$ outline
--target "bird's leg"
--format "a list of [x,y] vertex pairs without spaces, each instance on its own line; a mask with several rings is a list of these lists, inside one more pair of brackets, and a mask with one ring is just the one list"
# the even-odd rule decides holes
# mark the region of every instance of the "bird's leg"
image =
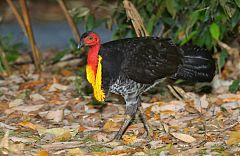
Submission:
[[148,136],[150,139],[153,135],[153,133],[152,128],[149,124],[144,113],[144,111],[141,105],[141,103],[138,108],[140,112],[140,117],[144,125],[144,127],[146,131],[146,133],[142,136],[144,137]]
[[126,117],[125,117],[123,125],[121,127],[115,136],[114,139],[119,140],[120,140],[122,136],[126,130],[129,124],[134,117],[137,111],[138,105],[136,100],[136,102],[130,101],[132,102],[127,102],[129,101],[125,100],[126,102],[126,114],[125,112]]

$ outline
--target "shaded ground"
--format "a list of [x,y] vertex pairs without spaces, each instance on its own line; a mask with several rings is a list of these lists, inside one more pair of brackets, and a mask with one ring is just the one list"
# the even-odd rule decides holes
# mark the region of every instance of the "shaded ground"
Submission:
[[137,116],[125,134],[122,140],[118,142],[115,141],[109,142],[119,128],[124,117],[124,107],[119,100],[112,98],[104,104],[97,104],[92,100],[91,96],[85,96],[82,90],[86,83],[83,76],[81,77],[76,74],[79,68],[61,68],[66,64],[60,64],[48,67],[44,71],[41,76],[33,73],[33,65],[20,65],[11,77],[0,80],[0,150],[1,154],[26,155],[35,155],[42,156],[55,154],[56,155],[160,155],[207,155],[240,155],[240,126],[239,122],[240,96],[240,92],[234,94],[228,93],[228,86],[223,84],[229,83],[216,78],[214,82],[215,86],[213,93],[200,95],[190,92],[182,92],[183,100],[178,100],[173,97],[166,100],[160,94],[150,95],[146,94],[143,98],[143,107],[149,123],[152,126],[154,135],[152,139],[141,139],[144,132],[143,125]]

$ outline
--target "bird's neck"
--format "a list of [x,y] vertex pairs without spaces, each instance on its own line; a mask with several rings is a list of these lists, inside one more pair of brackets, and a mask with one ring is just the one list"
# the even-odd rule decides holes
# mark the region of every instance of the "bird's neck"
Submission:
[[104,101],[105,97],[105,94],[103,89],[102,88],[102,63],[101,65],[102,57],[99,55],[98,55],[100,48],[100,44],[96,44],[98,45],[92,46],[90,48],[88,54],[87,64],[86,69],[86,74],[88,82],[92,85],[94,93],[95,98],[99,101]]
[[89,51],[88,52],[87,65],[90,66],[95,76],[96,76],[97,69],[98,63],[98,55],[100,48],[100,44],[96,44],[96,45],[90,47]]

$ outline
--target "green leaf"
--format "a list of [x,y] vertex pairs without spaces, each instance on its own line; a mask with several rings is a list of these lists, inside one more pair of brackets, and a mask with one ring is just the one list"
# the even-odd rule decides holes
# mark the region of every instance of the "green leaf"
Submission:
[[154,15],[152,15],[148,22],[147,27],[146,26],[147,32],[148,32],[152,34],[153,29],[156,24],[157,20],[156,16]]
[[233,93],[236,93],[240,88],[240,80],[234,80],[230,86],[229,87],[229,91]]
[[212,23],[210,26],[210,31],[212,38],[216,39],[214,40],[219,40],[220,33],[220,29],[218,25],[216,23]]
[[89,31],[93,29],[94,28],[95,20],[94,16],[93,15],[89,15],[86,22],[86,30]]
[[185,44],[193,38],[193,35],[194,37],[197,33],[197,31],[194,31],[192,32],[184,38],[180,44],[180,46],[184,45]]
[[181,83],[185,82],[185,80],[179,79],[177,80],[176,80],[174,84],[181,84]]
[[240,0],[235,0],[236,5],[240,8]]
[[70,49],[72,50],[76,50],[77,48],[77,43],[76,42],[72,37],[69,41]]
[[171,15],[174,19],[175,18],[177,10],[176,9],[176,1],[174,0],[166,0],[165,3],[166,1],[166,6],[168,11]]
[[221,51],[220,55],[219,64],[218,65],[220,70],[225,64],[226,62],[227,57],[228,59],[228,54],[226,50],[225,49]]
[[62,50],[64,51],[59,51],[56,55],[52,60],[53,65],[54,64],[58,62],[64,57],[67,52],[68,54],[68,50]]

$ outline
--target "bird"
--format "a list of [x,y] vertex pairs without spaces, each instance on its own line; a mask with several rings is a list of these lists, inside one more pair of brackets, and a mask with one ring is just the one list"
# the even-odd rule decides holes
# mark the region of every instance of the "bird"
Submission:
[[[124,121],[119,130],[113,139],[120,140],[137,112],[138,112],[141,106],[141,95],[148,90],[167,78],[176,80],[179,79],[186,80],[192,82],[211,82],[215,74],[215,62],[210,53],[207,49],[192,45],[177,46],[171,39],[155,37],[140,37],[126,38],[107,42],[102,44],[100,36],[96,32],[88,31],[81,35],[77,48],[88,47],[88,51],[86,69],[86,77],[88,81],[92,86],[95,99],[101,102],[105,101],[106,97],[111,93],[118,94],[122,96],[125,102],[126,108]],[[150,134],[150,128],[143,113],[140,110],[140,115],[147,133]]]

